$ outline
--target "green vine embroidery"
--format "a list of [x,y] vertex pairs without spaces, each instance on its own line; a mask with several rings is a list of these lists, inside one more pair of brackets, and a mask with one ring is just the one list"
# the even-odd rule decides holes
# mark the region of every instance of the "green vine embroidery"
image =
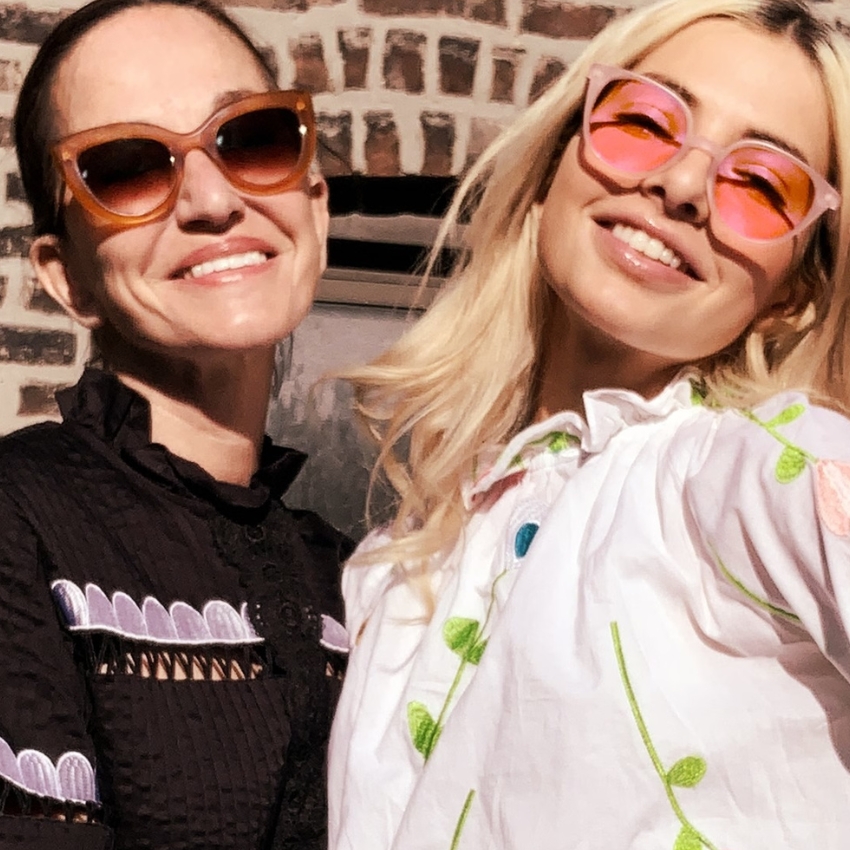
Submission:
[[784,447],[776,466],[775,471],[776,479],[781,483],[790,483],[800,476],[808,463],[818,463],[818,458],[788,440],[778,432],[777,428],[792,422],[805,412],[805,404],[795,404],[788,407],[773,418],[766,422],[759,419],[749,410],[741,410],[742,415],[765,430]]
[[701,406],[705,405],[707,394],[707,390],[704,382],[696,379],[690,379],[691,393],[690,399],[692,406]]
[[460,658],[459,666],[436,720],[426,706],[418,701],[412,701],[407,705],[408,726],[414,747],[427,761],[433,751],[442,732],[446,716],[467,665],[479,665],[488,641],[484,635],[490,620],[495,603],[495,593],[498,582],[509,571],[505,570],[495,578],[491,587],[490,598],[484,622],[462,617],[453,617],[446,621],[443,628],[443,638],[448,648]]
[[729,570],[716,551],[712,550],[716,561],[719,568],[728,581],[734,585],[743,595],[758,606],[773,614],[800,623],[800,617],[789,611],[773,604],[759,596],[752,591],[736,576]]
[[514,467],[523,463],[523,452],[530,447],[545,445],[548,450],[553,453],[559,453],[572,446],[580,444],[580,440],[577,436],[564,431],[554,431],[543,436],[526,444],[521,451],[514,456],[510,463],[510,467]]
[[700,850],[704,847],[710,850],[717,850],[716,846],[694,827],[684,813],[674,791],[674,787],[694,788],[703,778],[707,768],[705,760],[698,756],[690,755],[679,759],[669,770],[665,770],[653,743],[637,702],[628,673],[624,657],[617,622],[611,622],[612,638],[621,678],[631,710],[641,737],[656,771],[664,787],[668,800],[681,826],[672,850]]
[[470,790],[466,798],[455,829],[450,847],[450,850],[456,850],[459,846],[461,835],[467,819],[475,794],[474,790]]

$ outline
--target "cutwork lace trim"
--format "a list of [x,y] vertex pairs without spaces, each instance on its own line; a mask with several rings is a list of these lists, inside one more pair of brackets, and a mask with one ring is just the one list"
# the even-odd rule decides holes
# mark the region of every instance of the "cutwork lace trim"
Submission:
[[136,640],[108,633],[84,633],[76,632],[75,642],[85,668],[97,676],[131,676],[172,681],[238,681],[263,678],[270,668],[266,647],[261,644],[188,646],[153,645],[144,640]]
[[25,749],[16,754],[4,738],[0,738],[0,816],[24,816],[87,823],[102,822],[102,810],[99,803],[94,770],[89,760],[81,752],[67,751],[54,763],[45,753],[32,749]]
[[79,803],[66,800],[58,800],[33,794],[23,790],[0,776],[0,817],[22,817],[37,818],[87,824],[103,823],[103,810],[101,804],[94,802]]

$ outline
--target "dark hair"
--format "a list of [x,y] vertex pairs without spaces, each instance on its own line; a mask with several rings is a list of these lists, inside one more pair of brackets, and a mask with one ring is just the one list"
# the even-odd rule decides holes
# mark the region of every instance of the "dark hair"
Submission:
[[831,30],[824,21],[818,19],[803,0],[765,0],[756,12],[755,19],[766,31],[775,34],[789,36],[810,60],[817,61],[817,46],[828,41]]
[[51,98],[54,79],[62,61],[83,36],[101,22],[129,9],[142,7],[171,6],[196,10],[219,24],[238,39],[250,52],[267,78],[271,88],[277,88],[276,71],[272,58],[258,48],[238,23],[212,0],[93,0],[67,16],[50,32],[38,51],[23,82],[13,118],[14,139],[24,191],[32,209],[34,235],[53,233],[62,236],[63,228],[59,195],[59,180],[50,156],[52,103]]

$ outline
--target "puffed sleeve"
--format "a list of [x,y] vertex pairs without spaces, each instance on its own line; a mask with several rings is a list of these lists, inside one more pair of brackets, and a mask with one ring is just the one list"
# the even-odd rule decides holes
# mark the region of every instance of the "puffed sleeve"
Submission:
[[345,603],[345,622],[349,637],[353,645],[365,626],[366,622],[383,595],[393,577],[394,569],[392,563],[380,564],[367,564],[357,559],[391,541],[387,531],[382,528],[371,531],[359,545],[350,562],[344,567],[342,575],[342,591]]
[[718,415],[714,430],[703,451],[696,453],[684,490],[685,509],[703,552],[714,564],[728,591],[764,614],[803,628],[845,679],[850,680],[850,419],[811,404],[803,395],[784,393],[752,411],[727,411]]
[[74,663],[72,642],[62,627],[51,595],[37,535],[23,510],[9,492],[11,488],[0,478],[0,695],[0,848],[25,847],[29,850],[83,850],[112,847],[112,832],[101,823],[94,769],[96,755],[86,728],[87,704],[85,684]]

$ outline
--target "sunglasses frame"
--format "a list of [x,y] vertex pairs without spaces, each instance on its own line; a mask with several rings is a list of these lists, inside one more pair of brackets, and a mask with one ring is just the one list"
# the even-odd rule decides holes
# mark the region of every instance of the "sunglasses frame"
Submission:
[[[79,204],[90,214],[113,225],[128,227],[145,223],[158,218],[170,211],[176,200],[182,180],[185,156],[192,150],[202,150],[216,165],[231,185],[238,190],[253,195],[264,196],[282,192],[295,186],[307,171],[315,155],[316,143],[315,118],[310,93],[298,90],[264,92],[247,96],[218,109],[195,131],[183,135],[155,125],[140,122],[116,123],[86,130],[67,136],[54,144],[51,150],[54,161],[65,184]],[[144,139],[160,142],[170,153],[173,165],[173,184],[165,199],[148,212],[135,215],[120,214],[103,205],[90,190],[79,171],[78,158],[85,151],[109,141]],[[298,160],[284,178],[272,184],[259,186],[240,179],[230,171],[219,155],[216,140],[219,129],[226,123],[248,113],[267,109],[289,109],[298,119],[302,142]]]
[[[692,150],[699,149],[709,154],[712,158],[706,181],[706,194],[712,215],[738,236],[752,242],[773,243],[795,237],[828,210],[837,210],[841,202],[841,195],[825,178],[798,157],[781,147],[766,141],[746,138],[724,147],[694,133],[692,109],[678,93],[652,78],[614,66],[593,63],[588,72],[588,79],[583,110],[582,138],[586,147],[606,169],[631,178],[643,178],[669,168]],[[797,165],[811,179],[814,192],[811,207],[805,216],[787,232],[775,237],[765,238],[752,237],[740,232],[726,221],[716,206],[714,195],[714,184],[721,162],[733,152],[743,148],[757,148],[782,155]],[[680,106],[685,117],[685,131],[679,150],[661,165],[648,171],[624,171],[609,163],[594,147],[591,136],[591,115],[599,97],[609,84],[621,80],[635,80],[662,90]]]

